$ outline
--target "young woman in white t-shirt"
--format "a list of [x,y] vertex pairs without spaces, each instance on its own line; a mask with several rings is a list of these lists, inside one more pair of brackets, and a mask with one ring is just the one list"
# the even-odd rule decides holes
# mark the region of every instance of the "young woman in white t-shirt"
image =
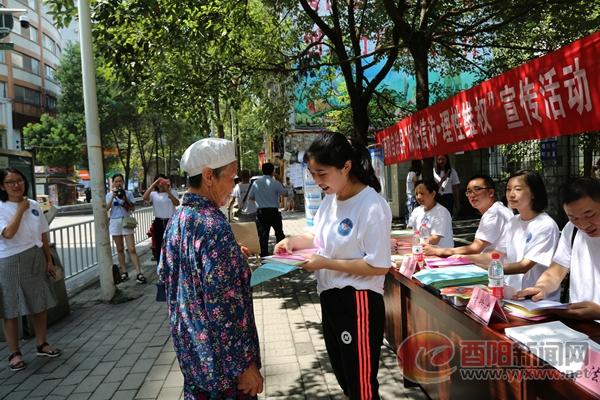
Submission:
[[50,277],[57,277],[49,246],[48,232],[49,228],[46,219],[37,202],[27,198],[28,182],[23,173],[15,169],[8,168],[0,171],[0,317],[3,321],[6,340],[10,354],[8,360],[10,369],[16,372],[26,367],[19,349],[18,324],[19,316],[32,315],[34,324],[37,349],[37,355],[53,358],[60,355],[61,351],[47,344],[47,310],[56,305],[56,299],[51,286]]
[[430,236],[427,243],[433,245],[438,245],[441,247],[453,247],[454,243],[453,239],[452,218],[447,209],[438,202],[439,196],[437,192],[437,184],[431,179],[427,179],[416,183],[415,191],[417,200],[420,206],[414,209],[406,226],[418,230],[424,224],[430,229]]
[[344,394],[352,399],[366,398],[379,399],[377,375],[385,318],[383,295],[384,276],[391,265],[391,255],[389,235],[391,227],[391,212],[386,200],[377,193],[382,189],[370,162],[369,154],[366,148],[353,146],[344,135],[337,133],[319,138],[312,143],[306,154],[309,170],[315,181],[326,194],[314,218],[313,232],[286,238],[275,245],[275,253],[288,252],[299,249],[317,247],[317,253],[301,266],[306,270],[315,272],[322,310],[323,335],[332,367]]
[[154,259],[158,262],[162,248],[163,238],[166,226],[176,207],[180,204],[177,193],[171,187],[170,181],[167,176],[163,174],[159,174],[155,179],[151,186],[147,189],[143,195],[143,201],[151,201],[155,218],[152,224],[153,253]]
[[134,210],[134,198],[131,192],[123,189],[124,185],[124,176],[119,173],[112,175],[112,191],[107,193],[105,199],[109,216],[109,232],[115,244],[121,275],[121,280],[124,281],[128,279],[128,274],[125,259],[125,244],[127,245],[131,260],[137,272],[136,279],[137,283],[145,284],[147,281],[142,272],[138,254],[135,246],[134,229],[127,228],[123,227],[123,218],[131,216]]
[[[528,170],[521,170],[511,175],[506,186],[506,195],[509,207],[517,211],[518,215],[511,218],[506,225],[504,238],[495,250],[505,255],[504,264],[505,284],[514,289],[505,292],[505,296],[509,296],[523,288],[534,286],[541,274],[550,266],[559,238],[559,229],[554,220],[544,211],[548,203],[547,194],[543,180],[537,172]],[[491,261],[490,253],[466,256],[481,266],[487,269]],[[560,289],[552,293],[548,294],[546,298],[559,301]]]
[[460,180],[457,172],[455,169],[451,168],[449,156],[447,155],[440,155],[436,157],[436,165],[433,170],[433,176],[435,181],[438,185],[438,192],[440,196],[440,203],[447,208],[452,216],[454,212],[459,206],[459,188]]

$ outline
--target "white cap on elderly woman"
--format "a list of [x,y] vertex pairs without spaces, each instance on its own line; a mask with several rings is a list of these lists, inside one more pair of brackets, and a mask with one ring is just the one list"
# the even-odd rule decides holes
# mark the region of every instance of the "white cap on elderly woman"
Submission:
[[194,143],[187,148],[182,156],[180,163],[181,168],[190,176],[200,175],[205,167],[215,169],[226,165],[236,160],[234,143],[230,140],[218,138],[205,138]]

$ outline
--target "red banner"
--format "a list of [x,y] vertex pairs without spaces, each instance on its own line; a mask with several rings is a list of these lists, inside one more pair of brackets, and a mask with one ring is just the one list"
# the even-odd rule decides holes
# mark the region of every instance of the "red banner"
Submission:
[[421,159],[437,155],[477,149],[535,139],[588,132],[600,129],[600,31],[572,43],[544,56],[540,57],[418,112],[377,133],[376,140],[383,146],[385,165],[413,159]]

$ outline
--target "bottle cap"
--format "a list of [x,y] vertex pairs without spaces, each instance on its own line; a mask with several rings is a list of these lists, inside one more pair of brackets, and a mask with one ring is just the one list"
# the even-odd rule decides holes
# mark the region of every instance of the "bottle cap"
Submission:
[[499,260],[500,258],[500,254],[495,252],[491,254],[492,261],[493,260]]

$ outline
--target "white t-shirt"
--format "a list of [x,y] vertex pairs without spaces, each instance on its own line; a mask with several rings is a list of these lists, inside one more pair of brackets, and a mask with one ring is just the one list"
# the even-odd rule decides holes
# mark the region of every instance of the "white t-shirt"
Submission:
[[570,269],[570,302],[591,301],[600,305],[600,237],[591,237],[581,230],[577,231],[572,249],[571,244],[574,225],[570,222],[563,229],[562,233],[553,261],[565,267]]
[[[39,205],[36,201],[29,199],[29,208],[23,215],[18,229],[15,235],[11,239],[7,239],[0,235],[0,258],[4,258],[18,254],[34,246],[42,248],[42,233],[49,232],[49,227],[46,219]],[[0,202],[0,234],[4,230],[11,221],[16,213],[18,204],[14,202],[7,201],[5,202]]]
[[503,237],[506,233],[506,229],[505,228],[508,222],[515,214],[501,202],[497,200],[482,216],[478,228],[475,234],[475,238],[491,243],[481,252],[487,252],[497,248],[500,244]]
[[[453,185],[459,185],[460,181],[457,172],[452,168],[450,169],[449,178],[445,179],[440,188],[439,195],[449,194],[453,194]],[[433,173],[435,182],[439,185],[439,183],[446,174],[446,171],[442,171],[438,174],[434,166]]]
[[[391,264],[391,252],[389,236],[392,217],[390,208],[386,200],[382,197],[371,187],[367,187],[349,199],[341,201],[336,199],[336,195],[326,195],[321,204],[314,218],[314,224],[313,231],[315,235],[314,243],[319,255],[332,259],[345,259],[349,260],[362,259],[371,266],[377,268],[389,268]],[[343,288],[347,286],[351,286],[359,290],[371,290],[383,295],[384,275],[376,276],[360,276],[327,269],[315,270],[318,293],[334,288]]]
[[415,195],[415,187],[413,179],[414,178],[416,177],[416,181],[417,180],[421,179],[421,175],[417,176],[416,172],[412,171],[409,171],[407,176],[406,185],[406,192],[407,196],[411,196],[414,197]]
[[[117,197],[113,198],[112,192],[107,192],[105,199],[108,208],[112,201],[112,207],[109,212],[109,218],[121,218],[129,216],[132,210],[128,211],[124,208],[125,200]],[[125,191],[126,196],[129,203],[133,204],[136,202],[131,191]]]
[[[165,219],[169,219],[172,215],[175,209],[173,203],[166,192],[154,191],[150,193],[150,202],[152,203],[154,215],[157,218]],[[171,189],[171,193],[175,198],[179,198],[177,192]]]
[[450,248],[454,247],[452,223],[452,219],[448,210],[440,204],[438,202],[434,207],[427,211],[425,209],[422,205],[413,210],[409,219],[407,226],[418,230],[425,222],[430,230],[431,235],[437,235],[442,237],[437,245],[444,248]]
[[[505,283],[518,290],[535,285],[536,281],[551,263],[559,238],[559,229],[554,220],[544,212],[529,221],[523,221],[518,214],[514,216],[507,223],[505,238],[497,249],[506,254],[505,263],[514,263],[526,258],[536,263],[531,269],[524,274],[505,275]],[[546,297],[551,300],[559,300],[561,290],[558,290]]]
[[[255,201],[248,198],[246,195],[250,187],[250,183],[238,183],[234,188],[232,193],[232,197],[235,197],[238,205],[241,209],[241,214],[251,214],[256,213],[257,209]],[[243,202],[244,198],[246,198],[246,203]]]

